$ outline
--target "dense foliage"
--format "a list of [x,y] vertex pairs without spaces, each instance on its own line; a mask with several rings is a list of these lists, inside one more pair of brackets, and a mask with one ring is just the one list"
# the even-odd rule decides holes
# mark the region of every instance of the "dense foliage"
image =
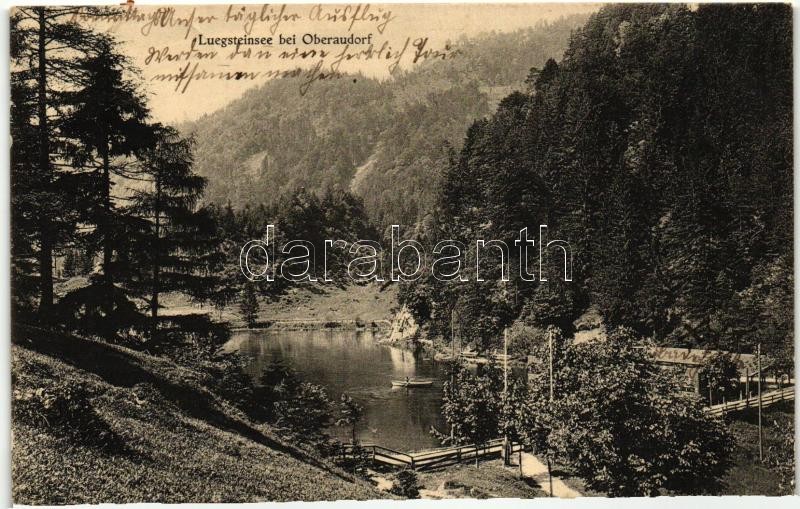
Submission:
[[416,472],[409,469],[403,469],[395,474],[395,479],[390,492],[403,498],[414,499],[419,498],[419,484]]
[[[708,359],[702,369],[700,374],[704,381],[708,391],[709,405],[719,403],[726,394],[739,388],[740,373],[736,364],[729,353],[719,352]],[[713,397],[716,393],[717,397]]]
[[[159,319],[159,296],[166,291],[181,291],[197,298],[204,298],[203,289],[213,284],[216,259],[207,214],[197,206],[206,181],[193,173],[193,140],[181,137],[173,128],[152,122],[145,95],[141,92],[137,72],[110,35],[95,33],[75,21],[76,8],[18,8],[12,17],[13,146],[13,259],[15,286],[13,312],[23,320],[31,320],[36,312],[39,324],[53,324],[116,341],[158,350],[162,338],[176,339],[179,318]],[[60,265],[65,276],[84,278],[82,283],[70,284],[60,292],[54,292]],[[80,11],[88,18],[112,15],[112,9],[93,8]],[[197,327],[185,330],[187,338],[195,337]]]
[[[498,340],[501,329],[518,319],[538,328],[555,325],[567,330],[588,305],[597,306],[607,326],[626,326],[661,343],[750,352],[758,341],[785,369],[792,369],[792,189],[791,10],[781,5],[699,6],[696,10],[679,5],[622,5],[604,7],[574,34],[560,63],[553,60],[528,74],[528,89],[505,97],[492,117],[475,122],[468,130],[461,150],[446,168],[437,204],[417,238],[460,240],[469,246],[477,238],[503,240],[511,249],[511,282],[499,285],[495,276],[484,282],[442,283],[431,278],[404,286],[401,298],[433,332],[448,336],[451,311],[471,319],[465,339],[484,347]],[[513,242],[526,226],[537,243],[539,224],[548,224],[547,240],[568,240],[574,258],[572,282],[563,282],[561,250],[545,249],[542,275],[532,258],[537,278],[547,277],[547,283],[522,281],[515,272],[520,254]]]
[[546,451],[571,465],[589,488],[614,496],[650,496],[666,493],[694,494],[715,493],[720,489],[721,479],[729,465],[733,443],[730,433],[722,420],[706,415],[701,398],[693,394],[674,390],[677,385],[671,374],[652,363],[631,330],[619,329],[610,334],[607,341],[563,345],[555,363],[554,399],[550,402],[547,364],[544,360],[533,368],[530,389],[529,411],[525,413]]
[[[503,401],[501,397],[502,381],[502,374],[495,366],[489,366],[475,374],[459,363],[452,366],[451,378],[443,384],[442,414],[450,429],[449,436],[437,430],[432,430],[443,442],[458,445],[474,444],[476,448],[486,444],[489,440],[498,436]],[[476,453],[475,464],[478,465],[478,457]]]
[[[347,270],[355,255],[349,251],[351,242],[360,241],[375,241],[379,236],[366,215],[362,201],[347,191],[326,191],[321,196],[301,188],[289,193],[272,206],[263,205],[236,210],[230,204],[224,207],[213,205],[208,206],[209,218],[215,229],[213,234],[221,261],[214,285],[207,287],[206,297],[220,308],[237,301],[247,324],[255,325],[258,303],[248,292],[274,299],[291,286],[346,285],[353,281]],[[258,250],[252,251],[248,261],[256,271],[264,270],[274,280],[268,281],[265,277],[251,283],[242,273],[240,259],[243,247],[250,241],[268,241],[270,246],[275,246],[269,260]],[[309,276],[301,279],[291,278],[286,274],[299,274],[304,272]],[[346,248],[342,244],[326,245],[326,240],[347,242]],[[302,241],[307,248],[300,246],[290,247],[288,243]]]
[[[76,63],[77,59],[87,59],[102,37],[70,21],[79,8],[75,7],[41,8],[18,8],[11,16],[10,46],[11,52],[11,134],[14,140],[11,151],[12,286],[15,309],[36,306],[41,320],[50,320],[54,301],[53,278],[54,259],[59,247],[69,244],[70,237],[75,236],[78,220],[77,211],[82,205],[82,192],[66,193],[64,189],[79,189],[87,184],[83,175],[60,161],[76,146],[75,141],[62,132],[62,118],[52,114],[76,107],[70,93],[78,90],[89,71]],[[85,10],[87,17],[104,15],[102,9],[90,8]]]

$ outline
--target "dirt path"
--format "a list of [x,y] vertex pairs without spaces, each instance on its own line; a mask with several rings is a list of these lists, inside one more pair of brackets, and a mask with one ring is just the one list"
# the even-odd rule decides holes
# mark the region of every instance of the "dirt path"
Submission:
[[[542,490],[549,494],[550,489],[549,478],[546,464],[530,453],[522,452],[522,472],[524,476],[532,478],[540,485]],[[574,498],[581,497],[582,494],[566,485],[560,478],[553,476],[552,482],[553,496],[560,498]]]

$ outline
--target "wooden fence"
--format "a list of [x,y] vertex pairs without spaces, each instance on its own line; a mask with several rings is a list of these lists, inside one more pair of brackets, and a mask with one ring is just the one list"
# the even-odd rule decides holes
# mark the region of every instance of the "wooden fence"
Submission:
[[[374,444],[360,444],[360,448],[370,455],[374,463],[382,464],[395,467],[407,467],[415,470],[420,469],[427,469],[452,464],[483,457],[502,456],[503,438],[491,440],[483,445],[466,445],[441,448],[409,453],[398,451]],[[523,449],[522,444],[511,443],[511,452],[517,452]],[[345,454],[352,454],[353,446],[349,444],[345,446]]]
[[[415,470],[433,468],[450,464],[455,464],[478,458],[502,456],[503,438],[497,438],[489,441],[482,445],[469,445],[455,446],[408,453],[369,443],[360,444],[359,447],[369,455],[374,463],[393,467],[410,468]],[[706,412],[711,415],[723,415],[728,412],[739,411],[749,408],[758,408],[758,397],[750,398],[706,407]],[[795,388],[792,386],[762,394],[762,408],[782,401],[790,401],[795,399]],[[525,449],[522,444],[511,442],[511,454]],[[346,444],[344,448],[344,454],[353,454],[353,444]]]
[[[745,410],[745,409],[758,407],[758,396],[753,396],[745,399],[714,405],[706,408],[706,412],[716,416],[725,414],[729,412]],[[762,408],[782,401],[787,401],[794,400],[795,396],[795,388],[792,386],[778,390],[762,393]]]

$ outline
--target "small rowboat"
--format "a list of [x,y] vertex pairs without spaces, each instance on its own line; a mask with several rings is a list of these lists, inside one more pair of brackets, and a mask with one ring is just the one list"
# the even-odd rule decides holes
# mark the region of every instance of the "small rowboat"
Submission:
[[391,383],[393,387],[428,387],[433,384],[433,380],[408,380],[410,381],[402,380],[393,380]]

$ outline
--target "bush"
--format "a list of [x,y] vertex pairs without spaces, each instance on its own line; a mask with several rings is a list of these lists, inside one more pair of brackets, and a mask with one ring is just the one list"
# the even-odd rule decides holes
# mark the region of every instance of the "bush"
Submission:
[[310,383],[301,383],[293,390],[285,395],[287,396],[275,404],[275,410],[278,417],[277,424],[296,434],[315,440],[319,438],[324,430],[331,422],[333,415],[330,401],[324,389],[320,386]]
[[520,314],[520,319],[526,324],[541,329],[545,329],[553,324],[570,336],[574,331],[573,321],[577,312],[577,304],[572,291],[563,284],[555,282],[538,286],[534,293],[533,297],[523,308]]
[[[709,406],[719,402],[726,393],[735,392],[739,386],[739,372],[736,364],[729,353],[719,352],[707,360],[701,371],[701,376],[705,383],[708,392]],[[717,398],[712,397],[716,394]]]
[[251,417],[258,414],[258,403],[251,377],[244,370],[244,361],[238,353],[221,354],[214,358],[212,363],[206,365],[205,369],[212,377],[212,388],[215,392]]
[[548,339],[548,332],[544,329],[535,327],[525,324],[520,320],[516,320],[509,329],[508,340],[509,340],[508,351],[511,355],[524,358],[533,352],[541,345],[547,343]]
[[[242,393],[243,400],[250,399],[242,402],[247,405],[246,412],[251,418],[260,422],[269,422],[281,428],[288,434],[313,444],[317,443],[324,439],[323,431],[331,422],[333,415],[331,403],[322,387],[311,383],[303,382],[292,367],[282,361],[276,361],[266,367],[258,380],[258,385],[249,385],[252,394],[247,394],[243,387],[236,391]],[[232,369],[229,374],[236,385],[244,385],[244,380],[237,383],[235,373]]]
[[70,291],[60,299],[54,311],[53,321],[62,325],[66,330],[100,338],[132,348],[138,348],[150,326],[148,318],[139,311],[135,303],[124,292],[117,288],[107,289],[101,281],[94,279],[89,285]]
[[145,350],[155,355],[164,356],[181,365],[193,368],[201,367],[205,363],[217,361],[219,348],[230,338],[230,330],[227,324],[214,322],[206,315],[189,314],[164,317],[160,318],[157,334],[145,344]]
[[405,498],[414,499],[419,498],[419,485],[417,475],[413,470],[405,469],[398,472],[395,477],[395,481],[390,491],[391,493]]
[[777,432],[778,443],[770,446],[768,450],[767,463],[775,469],[779,475],[779,485],[784,494],[789,495],[794,494],[795,478],[794,428],[791,424],[780,426],[776,420],[775,425]]
[[337,466],[357,476],[366,477],[368,467],[372,464],[372,458],[370,452],[365,448],[359,445],[349,446],[345,446],[340,442],[338,446],[338,455],[335,462]]
[[637,337],[631,329],[620,328],[610,331],[607,341],[567,345],[554,356],[555,401],[549,403],[546,353],[541,351],[542,362],[531,365],[531,398],[528,413],[533,415],[531,436],[538,436],[537,422],[553,423],[542,430],[545,446],[575,468],[575,474],[584,479],[588,488],[614,496],[653,496],[667,494],[699,495],[719,493],[726,472],[730,466],[733,438],[723,421],[705,414],[702,400],[694,394],[681,392],[673,374],[658,367],[646,354],[649,343]]

